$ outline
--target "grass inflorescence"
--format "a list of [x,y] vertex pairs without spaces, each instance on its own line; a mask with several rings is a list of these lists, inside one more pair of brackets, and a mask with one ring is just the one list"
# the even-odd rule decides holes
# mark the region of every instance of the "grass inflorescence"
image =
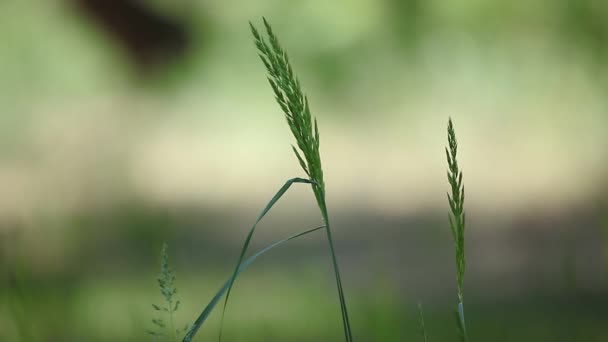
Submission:
[[445,150],[448,166],[447,178],[452,191],[447,194],[450,210],[448,216],[455,247],[455,255],[457,275],[458,302],[457,311],[457,323],[462,341],[468,341],[464,313],[463,283],[466,266],[465,251],[465,228],[466,218],[464,210],[464,200],[465,196],[462,171],[460,171],[457,159],[457,155],[458,145],[451,117],[448,122],[448,126],[447,130],[448,136],[448,146]]
[[[168,246],[164,242],[161,252],[161,269],[157,280],[160,291],[164,301],[163,305],[152,304],[153,309],[159,312],[159,316],[151,321],[156,326],[156,330],[149,330],[148,333],[158,339],[162,337],[166,340],[177,341],[181,338],[179,336],[188,330],[188,324],[183,328],[176,328],[175,319],[175,313],[179,310],[180,300],[176,298],[177,294],[177,289],[175,283],[175,274],[169,264]],[[168,323],[166,318],[168,315]]]

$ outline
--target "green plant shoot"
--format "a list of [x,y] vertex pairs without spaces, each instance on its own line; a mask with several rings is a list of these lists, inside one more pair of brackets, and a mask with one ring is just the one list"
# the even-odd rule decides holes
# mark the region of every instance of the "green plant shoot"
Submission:
[[[188,330],[188,324],[183,329],[176,328],[174,315],[180,306],[180,301],[176,299],[177,291],[175,284],[175,275],[169,264],[168,248],[166,243],[164,243],[161,252],[161,268],[160,273],[157,279],[160,291],[165,302],[165,305],[160,305],[152,304],[152,307],[159,312],[159,317],[152,320],[157,330],[149,330],[148,333],[157,339],[161,337],[168,341],[178,341],[181,334]],[[168,323],[163,316],[169,316]]]
[[448,147],[445,148],[448,166],[447,176],[451,190],[447,195],[450,208],[449,221],[455,247],[455,254],[457,277],[458,298],[457,321],[462,341],[467,341],[467,336],[464,315],[463,284],[464,275],[466,267],[465,254],[465,222],[464,201],[465,195],[463,181],[462,183],[463,175],[459,168],[457,160],[457,152],[458,146],[453,124],[451,119],[449,119],[447,131],[448,133]]
[[313,123],[308,100],[302,89],[299,81],[294,73],[287,54],[281,46],[268,21],[264,19],[264,24],[268,38],[262,37],[254,25],[250,23],[251,29],[260,58],[266,68],[268,75],[268,81],[273,91],[277,102],[284,113],[289,127],[296,141],[296,146],[292,145],[293,150],[303,171],[308,175],[315,196],[325,224],[339,296],[345,337],[347,342],[353,339],[334,245],[326,201],[324,180],[319,149],[320,144],[318,127],[316,118]]

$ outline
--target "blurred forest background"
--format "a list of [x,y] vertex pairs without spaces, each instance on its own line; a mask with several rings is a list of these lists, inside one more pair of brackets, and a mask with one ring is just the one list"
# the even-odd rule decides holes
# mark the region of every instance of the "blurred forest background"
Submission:
[[[249,33],[248,21],[267,16],[283,41],[319,121],[328,200],[355,336],[361,341],[419,341],[416,302],[424,303],[430,341],[455,341],[456,331],[452,316],[456,299],[453,249],[447,218],[445,145],[447,116],[454,118],[466,188],[468,272],[465,283],[470,336],[473,341],[607,341],[608,333],[608,2],[598,0],[460,1],[416,0],[202,1],[2,0],[0,4],[0,341],[145,341],[155,313],[150,304],[161,301],[156,282],[161,242],[168,241],[182,304],[178,321],[191,322],[231,272],[246,233],[259,211],[287,178],[303,175],[289,145],[291,135],[268,86]],[[262,258],[238,280],[227,313],[225,341],[340,341],[342,332],[339,308],[325,237],[315,234]],[[322,222],[311,192],[306,186],[294,187],[260,227],[252,250]],[[217,338],[218,313],[198,336],[200,341]]]

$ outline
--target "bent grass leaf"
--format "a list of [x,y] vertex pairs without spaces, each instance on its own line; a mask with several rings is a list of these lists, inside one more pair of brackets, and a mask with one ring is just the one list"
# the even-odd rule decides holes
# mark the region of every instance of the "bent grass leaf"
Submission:
[[299,183],[312,184],[313,182],[307,179],[299,178],[296,177],[288,180],[273,197],[262,211],[254,224],[250,230],[246,238],[240,253],[240,255],[234,271],[230,281],[226,295],[222,312],[222,316],[220,326],[220,341],[221,339],[223,324],[225,313],[232,287],[237,276],[238,270],[244,258],[254,233],[259,223],[270,210],[294,183]]
[[[193,324],[185,336],[182,342],[191,342],[193,338],[205,322],[222,297],[229,289],[236,277],[234,275],[228,279],[207,305]],[[259,251],[240,264],[236,272],[236,276],[240,275],[244,270],[254,262],[257,258],[271,250],[289,241],[319,230],[326,227],[324,226],[320,226],[315,228],[304,231],[276,242]]]

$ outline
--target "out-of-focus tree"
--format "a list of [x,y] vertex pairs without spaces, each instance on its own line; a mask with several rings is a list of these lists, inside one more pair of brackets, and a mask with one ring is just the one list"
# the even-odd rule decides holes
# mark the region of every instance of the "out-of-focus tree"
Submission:
[[111,38],[124,48],[133,62],[140,70],[145,71],[174,61],[184,56],[191,47],[193,38],[191,23],[184,19],[169,15],[145,1],[129,0],[118,1],[96,0],[71,0],[73,4],[107,32]]

